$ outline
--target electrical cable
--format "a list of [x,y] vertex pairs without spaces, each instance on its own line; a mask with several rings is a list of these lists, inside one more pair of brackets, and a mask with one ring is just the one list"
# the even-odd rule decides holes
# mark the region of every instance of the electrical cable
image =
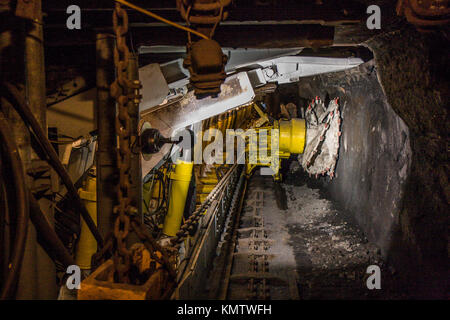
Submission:
[[28,224],[29,215],[28,194],[26,189],[24,172],[18,148],[11,134],[12,131],[7,120],[0,111],[0,138],[2,147],[2,157],[5,157],[10,166],[13,178],[11,182],[13,188],[15,192],[15,207],[16,211],[15,224],[15,236],[12,245],[11,253],[9,258],[8,269],[3,285],[0,290],[0,299],[6,299],[10,298],[14,291],[14,287],[17,283],[23,258],[25,248]]
[[66,187],[69,195],[74,201],[75,206],[80,213],[97,242],[99,247],[103,247],[103,240],[96,226],[81,200],[79,197],[77,190],[73,184],[67,171],[61,162],[53,147],[46,136],[46,135],[29,108],[18,89],[10,83],[4,83],[5,88],[12,99],[12,104],[25,123],[29,128],[30,131],[35,135],[38,145],[46,156],[48,162],[57,173]]

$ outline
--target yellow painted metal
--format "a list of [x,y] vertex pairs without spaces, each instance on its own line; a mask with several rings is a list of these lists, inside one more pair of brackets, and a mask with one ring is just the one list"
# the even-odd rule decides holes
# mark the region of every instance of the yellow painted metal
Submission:
[[218,181],[216,170],[216,166],[206,168],[205,165],[195,165],[196,174],[196,178],[197,183],[196,188],[196,204],[199,205],[205,200],[211,190],[217,185]]
[[255,104],[254,102],[253,107],[257,112],[259,114],[260,118],[257,120],[256,121],[254,125],[255,127],[259,127],[268,122],[269,122],[269,120],[267,114],[262,111],[256,103]]
[[[81,232],[79,241],[77,246],[76,253],[76,262],[80,269],[91,269],[91,258],[93,254],[97,251],[97,243],[95,239],[84,220],[85,219],[81,219]],[[83,201],[88,212],[95,224],[97,225],[97,209],[96,186],[96,178],[88,175],[84,185],[84,188],[80,188],[78,192],[80,197]]]
[[279,128],[280,132],[279,139],[279,145],[280,151],[289,153],[294,154],[299,154],[303,153],[305,145],[306,137],[306,128],[304,119],[294,118],[290,120],[279,120]]
[[202,184],[198,186],[198,188],[197,192],[201,194],[207,194],[207,195],[213,190],[216,185],[217,184]]
[[184,211],[188,190],[192,175],[193,163],[179,160],[175,166],[175,170],[170,173],[171,187],[170,186],[169,206],[168,211],[164,222],[163,233],[169,236],[175,236],[178,231],[179,231]]
[[[252,105],[248,105],[246,106],[242,106],[217,116],[207,119],[203,121],[203,130],[205,134],[204,140],[208,140],[211,129],[218,129],[225,135],[227,129],[245,128],[250,120],[250,116],[252,111]],[[216,169],[222,165],[209,166],[206,169],[205,164],[200,165],[195,165],[194,169],[196,177],[196,204],[199,205],[204,202],[209,194],[218,183]],[[227,154],[225,150],[222,155],[225,162]],[[210,142],[204,142],[202,147],[204,147]]]
[[241,126],[242,122],[242,108],[240,108],[236,110],[236,113],[234,127],[235,128],[239,126]]
[[225,120],[225,116],[226,115],[222,114],[218,116],[217,125],[217,130],[219,130],[222,134],[223,136],[224,132]]
[[226,123],[226,129],[228,129],[232,128],[233,114],[233,110],[227,112]]
[[251,109],[247,106],[243,106],[245,107],[240,107],[237,111],[237,120],[235,124],[235,128],[237,127],[241,127],[241,128],[245,127],[245,123],[248,118],[248,110]]
[[236,127],[236,123],[237,119],[236,121],[238,111],[237,110],[233,110],[232,113],[232,117],[230,127],[230,129],[235,129]]
[[[291,154],[301,154],[304,150],[306,139],[306,131],[305,120],[303,119],[294,118],[290,120],[284,120],[274,121],[273,126],[254,128],[257,133],[262,130],[267,130],[267,140],[264,144],[266,150],[260,150],[262,144],[258,144],[258,155],[264,154],[269,155],[265,162],[258,157],[257,163],[249,163],[247,160],[246,171],[246,175],[250,176],[255,168],[259,166],[272,167],[270,168],[274,171],[273,176],[275,180],[281,180],[281,175],[279,172],[280,164],[278,159],[288,159]],[[270,159],[272,150],[272,144],[271,129],[279,130],[278,149],[278,157]],[[249,150],[247,148],[247,155]],[[278,161],[275,163],[272,161]]]
[[252,115],[252,110],[251,105],[250,107],[246,107],[245,110],[245,119],[249,119]]

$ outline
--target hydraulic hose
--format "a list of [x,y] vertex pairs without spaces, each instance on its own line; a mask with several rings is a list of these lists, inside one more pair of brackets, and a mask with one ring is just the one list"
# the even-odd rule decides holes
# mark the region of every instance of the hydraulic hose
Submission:
[[65,268],[71,265],[76,265],[75,261],[59,238],[47,219],[43,212],[42,212],[38,203],[34,196],[29,191],[30,209],[30,219],[35,227],[38,234],[44,243],[42,243],[44,248],[49,256],[54,260],[57,260],[62,263]]
[[4,85],[12,100],[12,104],[25,123],[35,135],[40,147],[45,155],[48,157],[47,161],[57,173],[60,177],[67,190],[68,193],[73,200],[77,210],[80,212],[89,229],[95,238],[99,247],[103,247],[103,240],[96,226],[81,200],[75,187],[72,182],[70,177],[67,171],[60,161],[58,156],[52,146],[43,130],[32,113],[20,92],[15,86],[9,83],[5,83]]
[[12,136],[12,131],[7,120],[0,111],[0,142],[2,151],[2,155],[10,166],[13,179],[11,183],[15,193],[15,205],[13,206],[16,210],[15,225],[15,235],[10,254],[7,274],[0,291],[0,299],[9,299],[14,292],[14,288],[17,283],[23,258],[25,248],[27,231],[29,214],[28,197],[25,182],[25,178],[21,160],[17,146]]

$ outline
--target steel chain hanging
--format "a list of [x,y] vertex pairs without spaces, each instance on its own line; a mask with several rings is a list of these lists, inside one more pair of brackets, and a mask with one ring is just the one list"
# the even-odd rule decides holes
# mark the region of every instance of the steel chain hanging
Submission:
[[[117,165],[119,173],[119,184],[117,192],[117,204],[114,208],[114,212],[117,216],[113,229],[113,245],[104,246],[113,250],[115,281],[122,283],[128,283],[131,263],[131,252],[127,247],[126,240],[131,228],[137,234],[140,240],[144,242],[152,258],[166,268],[172,278],[175,274],[166,250],[157,244],[155,240],[146,232],[142,228],[141,223],[136,218],[137,208],[132,205],[130,196],[131,186],[130,174],[131,164],[131,145],[132,127],[130,113],[128,106],[131,99],[137,105],[140,101],[139,90],[141,86],[139,81],[129,81],[127,74],[130,52],[126,42],[126,35],[128,31],[128,16],[126,10],[122,8],[120,4],[116,2],[113,14],[113,29],[116,36],[116,44],[114,48],[114,63],[116,71],[116,79],[111,85],[110,90],[111,96],[115,98],[118,110],[115,123],[118,140],[117,153]],[[155,251],[159,251],[163,256],[159,258]]]
[[114,212],[117,216],[114,225],[113,232],[115,240],[115,248],[113,257],[115,274],[115,280],[119,282],[128,282],[128,272],[130,268],[131,258],[131,253],[126,246],[126,241],[130,227],[130,214],[134,214],[135,210],[130,204],[130,178],[129,173],[131,166],[131,152],[130,148],[131,128],[131,120],[128,109],[129,98],[127,94],[130,88],[133,88],[133,84],[129,80],[126,73],[129,61],[129,50],[126,43],[126,34],[128,30],[128,16],[126,12],[117,2],[113,14],[113,27],[116,37],[116,43],[114,49],[114,61],[116,72],[116,78],[110,87],[111,96],[116,99],[118,111],[116,118],[116,133],[118,138],[117,159],[117,165],[119,173],[119,184],[117,194],[118,205],[114,206]]

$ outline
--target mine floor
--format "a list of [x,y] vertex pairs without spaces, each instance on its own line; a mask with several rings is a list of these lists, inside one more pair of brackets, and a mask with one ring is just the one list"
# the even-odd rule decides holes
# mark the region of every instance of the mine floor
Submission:
[[[257,172],[249,181],[245,200],[238,227],[238,240],[236,244],[226,299],[386,299],[395,298],[392,293],[392,280],[395,276],[395,271],[382,260],[381,253],[377,246],[368,241],[347,213],[336,206],[313,180],[306,178],[300,173],[291,172],[290,178],[281,184],[286,193],[287,210],[280,210],[276,202],[275,184],[270,176],[260,176]],[[369,275],[366,271],[369,265],[378,265],[381,270],[381,290],[369,290],[366,285],[366,280]]]

